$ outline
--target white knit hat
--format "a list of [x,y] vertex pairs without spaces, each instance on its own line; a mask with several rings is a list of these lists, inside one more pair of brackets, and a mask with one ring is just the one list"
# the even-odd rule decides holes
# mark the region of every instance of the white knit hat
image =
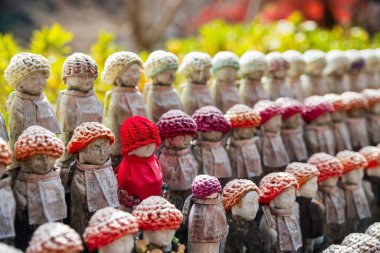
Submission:
[[306,50],[303,55],[303,59],[304,59],[306,64],[326,64],[326,62],[325,53],[319,50]]
[[211,60],[212,60],[211,56],[206,53],[200,52],[191,52],[187,54],[186,54],[179,69],[179,72],[186,78],[188,78],[193,71],[198,71],[203,69],[207,67],[211,67],[212,65]]
[[214,75],[219,69],[227,67],[232,67],[238,69],[239,69],[239,59],[237,55],[231,52],[227,51],[220,51],[213,57],[212,62],[212,66],[211,71]]
[[282,54],[285,59],[286,60],[288,61],[290,65],[290,69],[294,70],[300,73],[303,73],[305,69],[305,62],[303,58],[303,56],[299,51],[293,50],[289,50],[282,53]]
[[242,76],[253,72],[260,71],[266,72],[268,69],[268,65],[264,54],[260,52],[256,51],[248,51],[240,57],[239,64],[240,65],[239,74]]
[[349,66],[349,60],[345,55],[343,51],[339,50],[330,50],[326,55],[326,60],[327,64],[324,70],[324,75],[329,75],[335,71],[342,66],[344,66],[347,70]]
[[153,52],[149,55],[147,60],[144,65],[144,71],[147,77],[151,78],[169,69],[172,69],[177,70],[179,65],[178,57],[175,55],[173,53],[161,50],[158,50]]

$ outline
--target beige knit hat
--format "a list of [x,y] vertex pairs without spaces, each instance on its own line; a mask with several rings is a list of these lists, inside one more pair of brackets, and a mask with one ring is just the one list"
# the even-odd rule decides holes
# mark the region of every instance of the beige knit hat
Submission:
[[325,53],[319,50],[307,50],[303,55],[303,59],[304,59],[306,64],[305,71],[307,73],[311,71],[316,66],[325,66],[326,64],[326,62]]
[[212,60],[212,64],[211,73],[214,74],[221,68],[230,67],[237,69],[239,69],[239,59],[237,55],[231,52],[227,51],[220,51],[214,56]]
[[169,69],[172,69],[177,70],[179,65],[178,57],[175,55],[173,53],[161,50],[158,50],[153,52],[149,55],[147,60],[144,65],[144,71],[147,77],[151,78]]
[[348,70],[349,66],[349,60],[345,55],[343,51],[339,50],[330,50],[326,55],[326,60],[327,64],[323,72],[325,76],[326,75],[329,75],[335,71],[342,66],[347,70]]
[[142,69],[143,63],[139,56],[136,54],[132,52],[124,51],[120,51],[122,52],[117,52],[110,55],[105,62],[104,69],[101,76],[102,82],[106,84],[114,84],[115,80],[119,74],[130,66],[135,63],[139,65]]
[[240,58],[239,63],[240,66],[239,73],[242,78],[243,76],[253,72],[260,71],[266,72],[268,69],[268,65],[264,54],[260,52],[256,51],[247,51],[247,52],[243,54]]
[[211,56],[206,53],[200,52],[191,52],[187,54],[184,57],[181,65],[179,68],[179,72],[186,78],[188,78],[193,71],[198,71],[202,70],[207,67],[211,67],[212,66],[211,62],[212,60]]
[[291,71],[302,73],[304,72],[305,68],[305,62],[302,55],[299,51],[293,50],[289,50],[282,53],[282,54],[285,59],[286,60],[288,61],[290,65],[289,71],[288,74]]
[[98,66],[94,59],[90,56],[86,54],[76,52],[78,53],[74,53],[68,57],[65,61],[63,65],[62,72],[62,77],[63,83],[67,84],[66,83],[66,78],[70,76],[85,74],[96,79],[98,75]]
[[4,72],[4,77],[7,82],[15,88],[20,81],[28,75],[37,71],[45,72],[47,77],[51,76],[50,75],[50,65],[47,59],[40,55],[28,53],[20,53],[13,56],[9,64]]

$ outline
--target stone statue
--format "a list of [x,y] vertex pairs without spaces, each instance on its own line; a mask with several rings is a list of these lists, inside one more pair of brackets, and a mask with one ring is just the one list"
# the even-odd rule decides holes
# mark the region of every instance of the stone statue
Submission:
[[366,63],[364,59],[358,50],[349,50],[345,52],[345,54],[349,60],[349,66],[347,74],[347,81],[350,88],[349,90],[352,91],[356,92],[360,92],[366,88],[366,84],[361,77],[361,75],[363,71],[366,64]]
[[380,70],[380,58],[376,54],[376,50],[372,49],[365,49],[360,51],[360,53],[363,58],[365,62],[365,65],[362,74],[362,78],[361,80],[365,83],[363,86],[369,89],[376,89],[380,88],[380,75],[376,72]]
[[306,96],[321,95],[319,96],[329,93],[329,88],[326,82],[323,77],[323,71],[326,65],[326,59],[325,55],[322,51],[318,50],[308,50],[303,54],[303,58],[305,62],[305,68],[304,75],[301,77],[303,89],[304,89]]
[[290,66],[287,72],[286,83],[291,89],[295,99],[302,102],[306,97],[306,95],[303,89],[301,78],[305,71],[306,65],[304,58],[303,60],[303,56],[299,51],[293,50],[288,50],[282,54],[285,59],[289,62],[289,66]]
[[369,139],[371,144],[373,145],[377,145],[380,141],[380,90],[374,89],[366,89],[361,92],[365,97],[367,101],[368,106],[366,109],[367,127]]
[[326,60],[327,64],[323,71],[324,80],[330,93],[341,94],[346,91],[350,90],[349,84],[345,77],[349,69],[349,60],[346,56],[344,52],[339,50],[330,50],[326,55]]

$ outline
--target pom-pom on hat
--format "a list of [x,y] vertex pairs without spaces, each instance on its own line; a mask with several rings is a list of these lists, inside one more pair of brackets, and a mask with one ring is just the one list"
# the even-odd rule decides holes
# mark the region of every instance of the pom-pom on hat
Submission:
[[211,68],[212,64],[211,62],[212,60],[211,56],[206,53],[202,52],[191,52],[187,54],[186,54],[179,68],[179,72],[186,78],[190,78],[189,77],[193,72],[202,70],[205,68]]
[[259,203],[265,205],[269,204],[270,200],[271,201],[283,192],[289,188],[293,186],[296,189],[298,189],[298,183],[296,178],[292,175],[288,173],[284,172],[274,172],[276,173],[271,173],[265,176],[260,182],[260,187],[259,185],[260,192]]
[[365,234],[369,235],[380,240],[380,222],[376,222],[374,223],[370,226],[369,226],[365,232]]
[[147,60],[144,65],[144,70],[147,77],[151,78],[165,71],[170,69],[177,70],[179,65],[178,59],[177,56],[170,52],[165,51],[161,50],[158,50],[153,52],[149,55]]
[[62,223],[56,222],[51,223],[47,223],[40,225],[34,233],[27,249],[25,253],[45,253],[47,252],[52,253],[75,252],[79,251],[80,252],[83,250],[82,241],[80,237],[76,231],[67,225]]
[[347,111],[351,111],[353,110],[367,108],[368,106],[367,100],[363,94],[357,92],[347,91],[341,94],[341,95],[345,104],[346,108]]
[[231,52],[227,51],[220,51],[213,57],[212,61],[212,65],[211,70],[212,74],[214,74],[220,69],[227,67],[231,67],[237,69],[239,69],[239,59],[237,55]]
[[346,71],[348,70],[349,66],[349,60],[345,55],[343,51],[337,50],[330,50],[326,55],[326,60],[327,64],[323,71],[323,74],[326,75],[326,76],[331,74],[340,68],[342,68]]
[[0,139],[0,164],[7,165],[11,164],[12,158],[12,153],[6,142],[1,138]]
[[30,74],[35,73],[33,72],[40,71],[45,72],[47,79],[50,75],[50,65],[47,59],[40,55],[29,53],[19,53],[14,55],[11,60],[4,72],[4,78],[11,86],[15,88],[21,80]]
[[101,123],[95,122],[85,122],[78,126],[74,131],[72,138],[68,144],[67,149],[70,153],[75,154],[79,152],[86,147],[92,142],[98,139],[103,138],[107,138],[111,146],[115,141],[115,137],[111,130]]
[[123,156],[127,155],[133,150],[140,147],[153,143],[155,143],[157,147],[160,145],[161,141],[158,130],[156,125],[147,119],[140,116],[134,116],[127,119],[122,125],[120,129],[121,152]]
[[292,162],[294,163],[291,163],[286,167],[285,172],[286,172],[292,175],[296,178],[300,188],[308,182],[306,181],[308,181],[314,177],[319,177],[320,173],[318,169],[314,166],[310,164],[306,163],[296,162]]
[[94,59],[90,56],[86,54],[80,53],[74,53],[68,57],[65,61],[63,65],[62,74],[62,79],[64,84],[66,84],[66,78],[70,76],[84,75],[95,78],[96,79],[98,75],[98,66]]
[[367,161],[363,155],[358,152],[350,151],[351,150],[346,150],[338,153],[336,156],[339,159],[343,166],[344,170],[343,174],[345,174],[351,171],[356,170],[363,168],[363,169],[367,167]]
[[162,197],[158,196],[151,196],[142,201],[136,208],[132,213],[136,218],[139,224],[139,227],[141,231],[148,230],[154,231],[161,230],[177,230],[182,222],[183,217],[181,211],[175,208],[175,206],[168,201]]
[[375,105],[379,103],[380,101],[380,91],[376,89],[366,89],[361,92],[363,94],[367,101],[368,106],[370,107]]
[[226,112],[225,116],[226,118],[229,122],[231,126],[231,128],[238,128],[253,127],[257,127],[260,125],[261,119],[260,115],[256,113],[253,109],[245,105],[241,104],[237,104],[232,107]]
[[276,103],[276,102],[268,100],[260,100],[254,105],[253,110],[260,115],[261,119],[261,124],[263,124],[270,120],[272,118],[277,115],[281,115],[282,114],[282,110],[281,106]]
[[240,203],[240,201],[248,192],[253,191],[257,192],[259,195],[259,189],[256,185],[256,184],[249,180],[245,179],[234,179],[226,184],[226,185],[223,189],[222,196],[223,204],[226,211],[227,212],[229,212],[233,206],[237,203]]
[[204,106],[195,111],[195,112],[192,116],[195,121],[197,125],[197,130],[201,132],[219,131],[223,133],[223,134],[227,133],[230,129],[230,124],[219,109],[213,106]]
[[313,165],[319,170],[320,174],[318,178],[318,183],[322,182],[330,178],[334,177],[338,177],[342,176],[344,169],[343,165],[342,164],[339,159],[333,156],[326,153],[320,152],[322,153],[317,153],[313,155],[309,158],[307,162],[312,165]]
[[345,104],[342,97],[340,95],[332,93],[330,93],[325,95],[324,94],[324,98],[328,103],[332,104],[334,112],[340,111],[341,110],[345,110]]
[[281,53],[277,52],[272,52],[266,55],[266,59],[268,64],[268,70],[270,71],[285,70],[289,69],[290,66],[288,61],[283,57]]
[[297,114],[302,114],[303,109],[303,105],[297,100],[292,98],[286,97],[281,97],[276,100],[276,104],[277,104],[281,107],[282,119],[286,120],[287,119]]
[[245,77],[243,76],[254,72],[261,71],[265,73],[268,69],[268,64],[267,62],[264,54],[260,52],[256,51],[247,51],[247,52],[243,54],[240,58],[239,63],[240,68],[239,71],[240,76]]
[[377,168],[375,167],[380,167],[380,148],[373,146],[368,146],[364,147],[358,152],[365,157],[367,161],[367,165],[366,169]]
[[114,84],[115,80],[122,71],[126,70],[128,67],[135,63],[139,65],[142,69],[143,63],[139,56],[136,54],[132,52],[124,51],[120,51],[122,52],[117,52],[112,54],[107,58],[105,62],[104,69],[101,76],[102,82],[106,84]]
[[219,193],[222,189],[221,185],[219,181],[216,177],[207,175],[199,175],[194,178],[194,179],[192,183],[192,192],[195,197],[201,199],[205,198],[215,193]]
[[197,130],[197,125],[194,119],[190,116],[180,110],[170,110],[161,116],[157,124],[157,127],[160,134],[161,138],[166,139],[164,138],[186,135],[194,136]]
[[84,240],[91,251],[101,248],[125,236],[129,235],[133,235],[137,233],[139,225],[136,218],[129,213],[115,209],[110,207],[106,207],[95,212],[95,213],[91,218],[88,226],[85,230],[83,236]]
[[341,245],[350,247],[352,252],[380,252],[380,241],[374,237],[371,236],[366,234],[360,233],[352,233],[347,236],[344,239]]
[[305,122],[309,123],[314,120],[326,113],[332,112],[333,108],[332,104],[327,102],[322,96],[310,96],[305,99],[304,104],[302,115]]
[[46,155],[51,156],[55,158],[59,158],[63,154],[64,150],[64,146],[61,140],[55,136],[55,134],[48,130],[42,127],[37,125],[33,125],[24,130],[22,134],[18,138],[15,144],[15,155],[17,160],[24,160],[31,157],[35,155]]

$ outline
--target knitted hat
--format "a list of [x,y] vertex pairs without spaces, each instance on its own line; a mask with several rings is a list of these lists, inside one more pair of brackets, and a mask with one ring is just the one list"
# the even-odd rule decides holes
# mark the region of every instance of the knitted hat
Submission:
[[219,181],[216,177],[207,175],[197,175],[194,179],[192,183],[192,192],[195,197],[201,199],[205,198],[215,193],[219,193],[222,189],[221,185]]
[[319,50],[308,50],[304,52],[303,57],[304,60],[307,65],[324,65],[326,64],[326,60],[325,53]]
[[348,70],[349,66],[349,60],[345,55],[343,51],[337,50],[331,50],[326,54],[326,58],[327,64],[323,71],[325,76],[329,75],[337,70],[343,66],[345,68],[344,69]]
[[90,77],[92,77],[96,79],[98,75],[98,66],[94,59],[90,56],[86,54],[80,53],[74,53],[68,57],[65,61],[63,65],[62,74],[62,79],[64,84],[66,84],[66,78],[71,76],[82,75],[86,75]]
[[351,150],[346,150],[338,153],[336,156],[339,159],[343,166],[344,170],[343,174],[345,174],[351,171],[356,170],[363,168],[363,169],[367,167],[367,161],[363,155],[362,156],[359,152],[349,151]]
[[153,52],[149,55],[147,60],[144,65],[144,70],[147,77],[151,78],[165,71],[170,69],[177,70],[179,65],[178,59],[177,56],[170,52],[165,51],[161,50],[158,50]]
[[85,230],[83,236],[84,240],[91,251],[101,248],[125,236],[130,235],[135,235],[138,231],[138,223],[136,218],[129,213],[122,211],[110,207],[106,207],[95,212],[95,213],[91,218],[88,226]]
[[345,238],[342,243],[343,246],[347,246],[351,248],[353,253],[354,252],[380,252],[380,241],[377,239],[369,235],[361,233],[352,233],[345,237]]
[[379,103],[380,103],[380,90],[374,89],[366,89],[361,92],[363,94],[367,101],[368,107],[371,107]]
[[22,134],[18,138],[15,144],[15,155],[17,160],[24,160],[31,157],[35,155],[46,155],[51,156],[55,158],[59,158],[63,154],[64,150],[64,146],[61,140],[56,137],[54,133],[42,127],[37,125],[33,125],[24,130]]
[[7,165],[11,164],[12,158],[12,153],[6,142],[0,137],[0,164]]
[[352,248],[346,246],[338,245],[332,244],[334,245],[331,245],[322,252],[324,253],[353,253]]
[[231,67],[237,69],[239,69],[239,59],[237,55],[231,52],[227,51],[220,51],[213,57],[212,62],[212,66],[211,70],[212,74],[214,74],[220,69],[227,67]]
[[367,108],[368,106],[367,101],[364,95],[357,92],[347,91],[341,94],[341,95],[345,104],[347,112],[348,111],[350,111],[358,109]]
[[309,158],[307,162],[312,165],[313,165],[319,170],[320,174],[318,178],[318,183],[322,182],[330,178],[334,177],[338,177],[342,176],[344,169],[343,165],[342,164],[339,159],[333,156],[326,153],[320,152],[322,153],[317,153],[313,155]]
[[266,59],[268,64],[268,70],[270,71],[285,70],[289,69],[290,66],[288,61],[283,57],[281,53],[277,52],[272,52],[266,55]]
[[282,110],[281,106],[276,103],[276,102],[268,100],[260,100],[254,105],[253,110],[260,115],[261,119],[261,124],[263,124],[270,120],[272,118],[277,115],[281,115],[282,114]]
[[83,250],[82,241],[80,237],[76,231],[67,225],[62,223],[56,222],[51,223],[46,223],[39,226],[34,232],[28,247],[25,253],[43,253],[47,252],[51,253],[55,253],[74,252]]
[[359,69],[359,70],[364,68],[365,64],[366,64],[364,59],[358,50],[351,49],[353,50],[347,50],[345,53],[349,61],[350,66],[349,69],[350,70]]
[[97,122],[85,122],[78,126],[74,131],[72,138],[68,144],[67,149],[70,153],[74,154],[78,153],[83,149],[89,145],[89,144],[97,139],[104,138],[108,138],[110,145],[112,145],[115,141],[115,137],[111,130],[101,123]]
[[283,192],[289,188],[293,186],[298,190],[299,186],[296,178],[292,175],[288,173],[284,172],[274,172],[276,173],[271,173],[266,175],[260,182],[260,187],[259,185],[260,192],[259,203],[264,205],[269,204],[269,202],[275,198]]
[[285,60],[289,62],[291,70],[292,69],[297,70],[297,72],[303,73],[305,68],[305,62],[303,58],[303,56],[299,51],[293,50],[289,50],[282,53],[282,55],[285,59]]
[[379,58],[376,54],[376,50],[372,49],[363,49],[365,50],[360,50],[360,53],[361,55],[364,59],[366,63],[366,68],[368,65],[368,68],[376,69],[377,68],[373,66],[375,66],[380,67],[380,56]]
[[158,196],[151,196],[142,201],[135,209],[132,214],[136,217],[139,224],[140,230],[154,230],[152,231],[161,230],[174,230],[178,229],[182,221],[183,217],[181,211],[175,208],[175,206],[168,201],[162,197]]
[[260,115],[256,113],[253,109],[245,105],[241,104],[237,104],[232,107],[226,112],[225,116],[226,118],[229,122],[232,128],[256,127],[260,125],[261,119]]
[[180,110],[170,110],[161,116],[157,124],[158,131],[159,131],[161,138],[165,139],[165,138],[178,136],[183,135],[187,135],[194,136],[197,129],[197,125],[194,119],[190,116]]
[[230,125],[228,121],[226,119],[221,111],[217,108],[213,106],[205,106],[195,111],[195,112],[192,116],[195,121],[197,125],[197,130],[201,132],[219,131],[223,133],[223,134],[227,133],[230,129]]
[[241,198],[243,198],[248,192],[253,191],[257,192],[259,195],[259,189],[256,185],[256,184],[249,180],[245,179],[234,179],[226,184],[226,185],[223,189],[222,196],[223,204],[226,211],[227,212],[229,212],[233,206],[237,203],[240,203]]
[[245,75],[253,72],[260,71],[266,72],[268,69],[268,64],[267,62],[264,54],[260,52],[256,51],[247,51],[247,52],[243,54],[240,58],[239,63],[240,67],[239,72],[241,77]]
[[28,75],[37,71],[41,71],[45,72],[47,77],[51,76],[50,75],[50,65],[47,59],[40,55],[28,53],[19,53],[14,55],[11,60],[4,72],[4,77],[7,82],[15,88],[20,81]]
[[101,76],[102,82],[106,84],[114,84],[115,80],[121,72],[125,70],[130,66],[135,63],[139,65],[142,69],[143,63],[139,56],[136,54],[132,52],[124,51],[120,51],[122,52],[117,52],[112,54],[107,58],[105,62],[104,69]]
[[276,104],[278,104],[281,108],[282,115],[282,119],[286,120],[287,119],[297,114],[302,114],[303,109],[303,105],[297,100],[292,98],[286,97],[281,97],[276,100]]
[[314,120],[326,113],[333,112],[333,108],[332,104],[327,102],[322,96],[310,96],[305,99],[304,104],[302,115],[305,122],[309,123]]
[[212,60],[211,56],[206,53],[200,52],[191,52],[187,54],[184,56],[181,66],[179,67],[179,71],[185,78],[189,78],[189,77],[193,72],[202,70],[205,68],[210,67],[212,66],[211,62]]
[[128,153],[137,148],[153,143],[155,143],[158,148],[161,142],[158,129],[157,129],[156,125],[147,119],[139,116],[134,116],[127,119],[122,125],[120,129],[120,139],[122,148],[120,153],[124,156],[129,154]]
[[376,222],[374,223],[370,226],[369,226],[365,232],[365,234],[369,235],[380,240],[380,222]]
[[331,93],[329,94],[324,95],[324,99],[329,103],[332,104],[334,112],[340,111],[341,110],[345,110],[345,104],[342,97],[340,95]]
[[0,243],[0,252],[7,253],[23,253],[22,251],[16,248],[14,248],[14,247],[1,242]]
[[373,146],[365,146],[367,147],[363,147],[359,152],[360,154],[364,156],[367,161],[367,165],[366,169],[368,169],[375,168],[380,166],[380,148]]
[[294,176],[297,180],[300,188],[305,184],[311,179],[314,177],[319,177],[320,173],[318,169],[314,166],[310,164],[306,163],[296,162],[294,162],[289,164],[286,168],[285,172],[286,172]]

